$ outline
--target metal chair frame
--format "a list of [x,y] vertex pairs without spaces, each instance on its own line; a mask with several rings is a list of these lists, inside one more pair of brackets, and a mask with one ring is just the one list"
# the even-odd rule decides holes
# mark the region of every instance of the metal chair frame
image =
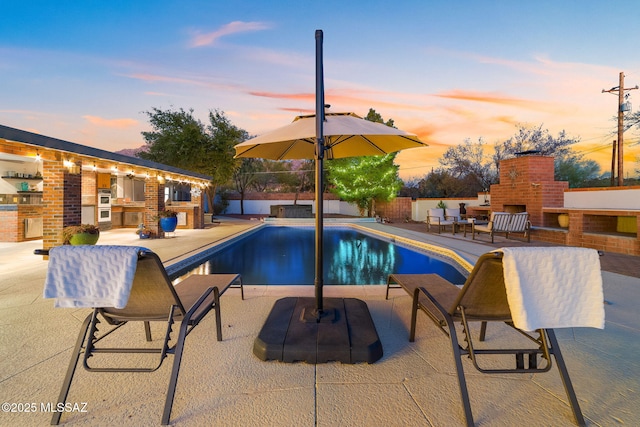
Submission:
[[[126,310],[129,304],[122,311],[108,308],[95,308],[83,321],[61,389],[57,403],[65,405],[72,381],[81,356],[83,357],[83,367],[90,372],[154,372],[159,368],[168,355],[173,355],[174,359],[162,416],[162,425],[169,425],[172,407],[186,338],[189,334],[211,310],[215,311],[217,340],[222,341],[220,306],[220,295],[230,287],[239,287],[244,300],[242,281],[240,275],[227,275],[224,279],[233,278],[222,286],[222,291],[216,286],[209,286],[186,311],[157,254],[150,252],[140,252],[138,258],[139,263],[143,260],[154,263],[158,269],[156,273],[164,279],[164,283],[157,283],[158,290],[168,296],[167,290],[173,297],[174,303],[166,306],[166,330],[159,347],[98,347],[100,342],[117,331],[128,323],[140,321],[144,323],[145,337],[147,342],[152,342],[150,321],[162,321],[161,317],[154,313],[138,316],[128,314]],[[140,367],[105,367],[95,363],[93,357],[103,354],[159,354],[159,360],[150,366]],[[171,346],[173,327],[176,322],[180,323],[176,342]],[[59,424],[62,413],[55,411],[51,419],[51,425]],[[189,287],[188,278],[179,285]],[[47,255],[47,251],[38,250],[36,254]],[[106,329],[100,327],[103,323],[107,325]],[[217,275],[207,275],[212,278]]]
[[[409,341],[414,343],[418,310],[422,310],[445,335],[449,337],[454,359],[466,422],[468,426],[474,426],[474,421],[462,361],[463,356],[468,357],[479,372],[487,374],[522,373],[547,373],[552,367],[552,355],[555,359],[576,423],[584,427],[585,422],[556,337],[553,329],[539,329],[531,333],[516,328],[513,324],[508,307],[504,307],[506,300],[506,295],[496,298],[496,310],[488,311],[495,294],[488,297],[478,290],[469,293],[470,297],[464,298],[471,287],[484,285],[482,276],[490,269],[501,268],[501,253],[487,253],[479,259],[462,289],[459,288],[436,275],[424,275],[424,286],[414,286],[417,275],[411,275],[414,280],[403,283],[401,274],[391,275],[388,280],[387,295],[390,288],[399,286],[412,296],[412,308]],[[496,321],[504,323],[534,343],[534,347],[500,348],[477,348],[469,326],[471,322],[480,322],[479,341],[485,341],[488,322]],[[513,355],[515,359],[515,367],[483,368],[480,359],[493,355]],[[456,301],[447,309],[429,290],[430,286],[442,298],[445,293],[447,302]],[[463,337],[461,345],[455,323],[460,323]],[[499,289],[494,279],[489,292],[494,292]],[[474,305],[474,299],[482,299],[480,309]],[[502,288],[505,289],[502,275],[493,270],[502,280]],[[540,360],[544,363],[539,366]]]

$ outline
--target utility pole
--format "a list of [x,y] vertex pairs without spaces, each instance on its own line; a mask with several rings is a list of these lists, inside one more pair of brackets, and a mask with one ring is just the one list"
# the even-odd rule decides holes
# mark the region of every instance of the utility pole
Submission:
[[[602,93],[611,93],[618,92],[618,129],[617,133],[618,137],[617,141],[618,171],[618,175],[617,186],[623,186],[623,143],[624,121],[624,92],[631,90],[638,89],[638,85],[631,88],[624,88],[624,72],[619,72],[619,86],[611,88],[610,90],[602,90]],[[614,147],[614,154],[615,152],[615,145]]]
[[611,187],[615,186],[615,180],[616,152],[616,148],[617,142],[615,139],[613,142],[612,154],[611,169],[610,185]]

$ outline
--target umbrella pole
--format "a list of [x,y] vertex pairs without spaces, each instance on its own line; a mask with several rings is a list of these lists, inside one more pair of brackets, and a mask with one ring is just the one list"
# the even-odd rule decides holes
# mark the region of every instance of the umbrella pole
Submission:
[[293,297],[282,298],[276,302],[254,344],[253,353],[262,360],[274,359],[290,363],[303,360],[312,363],[323,363],[331,361],[339,361],[344,363],[375,362],[383,356],[382,346],[367,306],[365,302],[354,298],[327,298],[326,303],[327,308],[323,309],[323,213],[324,99],[322,63],[322,48],[323,34],[321,30],[316,30],[316,147],[315,153],[316,167],[315,183],[316,187],[316,259],[315,280],[316,308],[312,308],[313,298]]
[[315,222],[315,241],[316,245],[315,250],[315,278],[314,282],[315,290],[317,316],[317,320],[320,321],[323,309],[323,192],[323,173],[324,139],[323,133],[324,111],[323,58],[323,53],[322,49],[323,41],[323,34],[322,30],[316,30],[315,34],[316,40],[316,146],[315,155],[316,159],[315,188],[316,209]]

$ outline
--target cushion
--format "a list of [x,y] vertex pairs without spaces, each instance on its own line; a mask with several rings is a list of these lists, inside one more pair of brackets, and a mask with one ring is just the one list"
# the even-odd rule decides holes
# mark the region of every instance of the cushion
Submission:
[[451,209],[447,208],[445,211],[445,216],[450,220],[455,220],[460,221],[461,217],[460,216],[460,210],[459,208]]
[[440,208],[433,208],[429,209],[429,214],[427,214],[431,217],[439,217],[443,222],[444,220],[444,209]]

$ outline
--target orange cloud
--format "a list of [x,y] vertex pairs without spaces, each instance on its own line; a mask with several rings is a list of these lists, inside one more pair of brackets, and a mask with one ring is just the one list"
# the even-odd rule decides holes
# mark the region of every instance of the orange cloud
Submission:
[[315,113],[315,109],[309,109],[291,108],[280,108],[280,110],[284,111],[293,112],[299,115],[308,114],[313,114]]
[[552,106],[548,103],[540,102],[527,99],[516,98],[500,95],[493,93],[459,90],[454,90],[433,95],[440,98],[453,99],[467,101],[488,103],[502,105],[506,105],[535,110],[544,111],[548,111]]
[[[367,112],[369,108],[382,109],[400,110],[419,111],[421,112],[433,110],[433,107],[428,107],[399,102],[392,102],[383,100],[380,93],[372,93],[365,91],[327,90],[325,93],[325,102],[333,106],[333,111],[340,111],[361,109]],[[292,100],[309,102],[311,106],[315,104],[315,93],[300,93],[294,94],[271,92],[249,91],[250,95],[270,98]],[[386,94],[389,96],[400,96],[403,94]],[[294,108],[293,111],[299,111],[299,108]],[[352,93],[346,96],[345,93]],[[359,96],[361,94],[366,96]]]
[[438,145],[439,143],[435,141],[432,142],[432,137],[438,133],[438,127],[432,124],[424,123],[419,126],[415,126],[410,128],[408,127],[405,129],[409,132],[416,134],[423,142],[427,142],[430,146],[433,144]]
[[221,28],[215,31],[203,34],[198,34],[194,36],[190,43],[191,47],[201,47],[215,44],[216,41],[222,37],[234,34],[264,30],[271,28],[271,25],[261,22],[251,22],[235,21],[221,27]]
[[94,116],[86,115],[82,117],[92,124],[97,126],[109,128],[120,129],[124,129],[135,126],[139,123],[137,120],[127,118],[113,119],[105,119],[100,117]]
[[497,116],[493,117],[493,120],[500,123],[504,123],[515,127],[515,126],[521,122],[512,116],[507,116],[503,115],[501,116]]

